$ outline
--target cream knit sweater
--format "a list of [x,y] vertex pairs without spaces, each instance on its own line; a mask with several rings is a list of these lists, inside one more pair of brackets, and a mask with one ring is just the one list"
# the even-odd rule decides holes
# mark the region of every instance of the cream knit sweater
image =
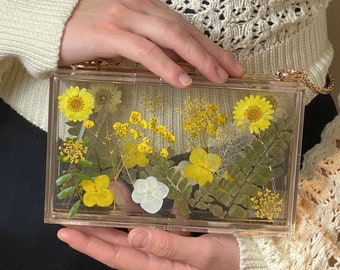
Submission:
[[[325,77],[333,56],[333,49],[327,37],[326,8],[330,0],[311,0],[307,1],[297,0],[230,0],[226,1],[208,0],[161,0],[182,15],[199,29],[217,43],[233,53],[246,66],[248,75],[271,75],[281,68],[305,69],[313,82],[319,86],[324,86]],[[47,130],[49,73],[57,66],[60,43],[65,23],[75,7],[77,0],[0,0],[0,96],[20,114],[42,129]],[[330,168],[328,160],[339,163],[339,148],[334,147],[336,133],[332,132],[332,128],[340,129],[339,118],[335,124],[331,125],[322,146],[310,154],[305,171],[310,176],[302,176],[298,209],[297,236],[293,239],[246,237],[238,236],[241,253],[241,269],[332,269],[330,265],[336,263],[333,269],[340,269],[339,244],[339,201],[340,195],[339,180],[339,167]],[[334,156],[327,157],[328,153],[318,154],[321,149],[338,149]],[[312,92],[307,92],[306,104],[313,98]],[[327,175],[323,173],[326,169]]]

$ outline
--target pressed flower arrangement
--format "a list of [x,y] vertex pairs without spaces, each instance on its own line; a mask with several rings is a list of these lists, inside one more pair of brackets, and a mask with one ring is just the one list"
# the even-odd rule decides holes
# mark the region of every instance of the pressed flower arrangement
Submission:
[[52,78],[51,91],[50,134],[45,221],[72,224],[87,224],[132,227],[138,225],[144,225],[170,229],[223,232],[236,231],[288,233],[294,225],[296,177],[299,166],[299,150],[303,87],[297,83],[262,79],[235,79],[223,85],[214,85],[197,76],[194,86],[187,90],[175,89],[149,74],[134,72],[59,70]]

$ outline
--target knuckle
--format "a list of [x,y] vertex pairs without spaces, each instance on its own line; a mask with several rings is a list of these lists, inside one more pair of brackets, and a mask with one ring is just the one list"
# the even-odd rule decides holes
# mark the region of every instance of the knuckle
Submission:
[[158,46],[155,44],[151,42],[146,42],[142,44],[139,44],[138,49],[139,50],[138,53],[142,59],[149,57],[154,54],[155,54],[156,51],[159,50]]
[[175,40],[180,39],[188,39],[189,37],[189,35],[184,29],[181,25],[171,22],[167,22],[169,23],[165,26],[166,32],[166,34],[170,37]]
[[158,241],[156,245],[153,246],[153,249],[156,254],[161,257],[172,257],[176,256],[177,252],[177,248],[176,250],[172,241],[168,239],[162,239]]

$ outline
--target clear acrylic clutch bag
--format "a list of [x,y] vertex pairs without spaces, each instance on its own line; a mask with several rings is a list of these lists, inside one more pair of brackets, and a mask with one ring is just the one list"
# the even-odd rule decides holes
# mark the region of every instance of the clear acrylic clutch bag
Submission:
[[303,95],[305,87],[301,83],[293,81],[284,82],[271,78],[252,78],[230,79],[224,84],[212,84],[197,74],[192,74],[194,84],[188,89],[177,89],[163,82],[158,77],[140,69],[76,70],[72,69],[58,69],[51,78],[45,210],[45,222],[50,223],[107,226],[131,228],[141,226],[177,231],[290,235],[294,229],[297,182],[300,160],[300,145],[303,117]]

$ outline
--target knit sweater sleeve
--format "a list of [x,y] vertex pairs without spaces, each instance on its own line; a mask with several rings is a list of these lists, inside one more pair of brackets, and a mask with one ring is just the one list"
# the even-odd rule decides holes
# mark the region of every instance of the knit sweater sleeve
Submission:
[[321,143],[308,152],[305,158],[304,167],[300,176],[298,201],[297,210],[297,218],[296,231],[294,237],[290,238],[245,236],[237,236],[240,248],[241,258],[241,269],[284,269],[299,270],[340,269],[340,132],[340,115],[327,126],[322,135],[322,139]]
[[[28,72],[33,75],[37,76],[44,72],[48,71],[57,66],[59,55],[59,49],[65,23],[69,17],[78,1],[78,0],[8,0],[0,0],[0,56],[0,60],[14,58],[18,58],[23,64]],[[0,61],[0,66],[2,65],[7,61]]]

